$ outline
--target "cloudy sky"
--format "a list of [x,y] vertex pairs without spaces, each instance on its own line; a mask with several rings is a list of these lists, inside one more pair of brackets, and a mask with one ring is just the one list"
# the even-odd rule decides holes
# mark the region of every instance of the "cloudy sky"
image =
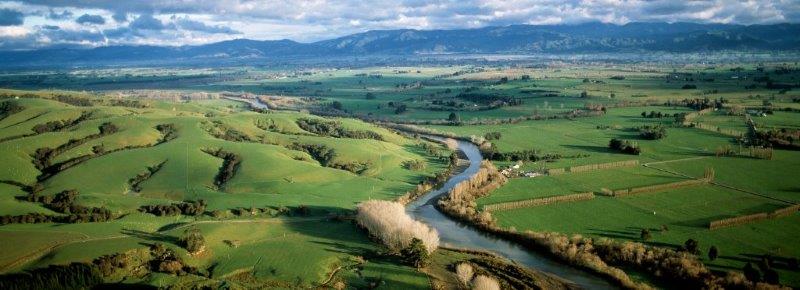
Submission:
[[726,0],[457,0],[446,1],[406,0],[342,0],[338,1],[310,0],[52,0],[0,1],[0,49],[26,49],[50,46],[96,46],[122,44],[178,45],[199,44],[237,38],[264,39],[290,39],[302,42],[308,42],[376,29],[410,28],[415,29],[453,29],[515,24],[573,24],[595,21],[619,24],[646,21],[757,24],[800,22],[800,0],[768,0],[748,1]]

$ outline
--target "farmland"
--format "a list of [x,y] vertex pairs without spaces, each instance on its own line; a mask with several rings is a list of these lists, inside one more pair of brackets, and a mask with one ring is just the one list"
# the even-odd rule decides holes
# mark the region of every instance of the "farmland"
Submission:
[[[38,204],[19,200],[27,194],[14,184],[41,184],[40,195],[54,195],[67,188],[79,192],[77,202],[83,206],[108,208],[118,218],[104,223],[46,224],[9,224],[3,226],[0,244],[5,249],[13,247],[15,251],[5,251],[0,263],[4,272],[93,259],[99,256],[129,251],[160,241],[175,246],[185,228],[196,227],[204,234],[207,245],[206,254],[191,256],[184,250],[180,253],[191,266],[212,269],[209,277],[234,281],[247,277],[276,285],[317,285],[326,281],[333,266],[378,249],[350,223],[328,220],[329,215],[349,212],[359,200],[395,198],[447,165],[437,154],[448,155],[444,148],[432,156],[419,146],[423,141],[409,139],[355,120],[330,120],[346,130],[376,132],[376,138],[346,140],[310,133],[298,127],[297,120],[309,118],[327,120],[300,113],[258,114],[250,111],[237,102],[216,100],[182,103],[157,103],[147,109],[97,105],[84,107],[58,102],[43,94],[39,97],[8,100],[26,109],[2,119],[3,137],[26,135],[35,124],[76,118],[87,111],[93,116],[61,132],[48,132],[4,141],[1,145],[5,164],[2,175],[2,213],[12,215],[32,213],[59,214]],[[92,138],[53,157],[51,162],[56,164],[84,156],[93,157],[44,179],[34,164],[36,149],[45,147],[56,148],[71,139],[81,139],[96,133],[99,125],[108,122],[117,126],[116,132],[99,138]],[[219,217],[155,216],[136,211],[143,205],[156,205],[201,199],[208,203],[207,210]],[[407,267],[376,264],[364,264],[364,277],[382,277],[391,285],[427,285],[427,281]],[[241,162],[232,177],[222,185],[214,182],[223,161],[204,152],[208,148],[219,148],[240,156]],[[294,143],[320,145],[335,152],[330,164],[360,164],[354,171],[324,166],[308,153],[291,148]],[[151,284],[196,282],[162,275],[150,275],[143,280]],[[167,141],[157,127],[162,124],[173,124],[176,136]],[[416,159],[428,166],[421,170],[404,169],[402,162]],[[132,178],[160,164],[159,168],[133,185]],[[225,128],[223,132],[237,132],[236,138],[216,133],[219,128]],[[256,261],[249,258],[256,251],[265,259]],[[295,259],[300,255],[312,255],[314,259]],[[101,154],[97,146],[111,153]]]
[[[431,267],[416,269],[392,255],[351,220],[357,205],[366,200],[394,200],[450,167],[451,148],[394,131],[392,125],[413,125],[415,129],[460,137],[480,145],[484,157],[506,173],[508,182],[474,201],[477,211],[488,205],[591,192],[595,197],[490,212],[498,228],[515,232],[553,232],[592,238],[640,242],[652,247],[679,249],[689,238],[699,242],[699,260],[721,276],[727,271],[741,271],[747,262],[760,263],[766,254],[773,258],[782,285],[800,286],[800,272],[788,262],[800,256],[797,241],[800,221],[798,213],[711,230],[708,223],[719,219],[774,211],[799,202],[800,152],[794,137],[800,124],[800,98],[794,90],[776,89],[771,84],[795,84],[800,76],[796,64],[758,63],[708,65],[592,64],[555,62],[545,65],[462,65],[440,66],[282,69],[260,68],[118,68],[0,74],[3,113],[0,125],[0,189],[0,209],[5,216],[48,216],[45,222],[9,222],[0,227],[0,249],[15,248],[0,255],[0,269],[4,274],[90,260],[117,253],[138,256],[162,243],[197,272],[179,276],[161,272],[111,275],[109,282],[142,283],[151,285],[216,286],[223,281],[243,288],[260,286],[286,288],[332,287],[339,281],[353,288],[427,288],[436,283],[454,283],[453,263],[486,256],[470,252],[441,249],[433,253]],[[73,212],[64,211],[59,198],[67,199],[71,190],[78,195],[67,204],[96,209],[86,222],[64,222]],[[181,245],[190,229],[203,233],[205,250],[193,253]],[[668,188],[620,196],[614,193],[663,184]],[[658,277],[632,269],[637,280],[658,285]],[[228,98],[262,101],[270,110],[254,110],[245,103]],[[183,203],[178,214],[164,214],[166,206]],[[765,137],[755,146],[756,132],[773,132],[773,139]],[[719,249],[719,258],[707,258],[711,245]],[[696,185],[669,187],[699,179]],[[769,153],[753,154],[753,147]],[[624,166],[603,166],[614,161]],[[609,146],[615,138],[622,146]]]

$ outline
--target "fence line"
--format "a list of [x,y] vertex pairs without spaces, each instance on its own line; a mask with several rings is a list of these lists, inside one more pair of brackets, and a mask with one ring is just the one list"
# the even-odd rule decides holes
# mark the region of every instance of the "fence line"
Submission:
[[595,194],[592,191],[583,193],[564,195],[541,198],[536,198],[532,199],[501,203],[486,205],[482,209],[486,211],[507,210],[553,204],[551,203],[570,202],[593,199]]
[[624,161],[620,161],[605,163],[591,164],[561,168],[556,168],[548,169],[547,172],[548,175],[558,175],[566,173],[577,173],[590,171],[597,170],[609,169],[623,167],[630,167],[639,165],[639,160],[626,160]]
[[709,178],[704,178],[700,179],[697,179],[675,182],[663,184],[659,184],[647,186],[625,189],[614,190],[611,196],[621,196],[641,193],[650,192],[654,192],[685,187],[694,186],[705,184],[711,181]]
[[708,226],[709,229],[712,230],[721,228],[745,224],[768,219],[772,219],[784,217],[789,216],[800,210],[800,205],[793,205],[788,207],[783,208],[770,212],[764,212],[746,215],[739,216],[718,220],[711,221]]

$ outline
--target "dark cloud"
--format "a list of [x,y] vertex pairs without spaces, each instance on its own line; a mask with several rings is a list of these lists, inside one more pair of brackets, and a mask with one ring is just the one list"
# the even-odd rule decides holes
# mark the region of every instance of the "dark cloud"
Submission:
[[100,15],[96,15],[84,14],[83,15],[76,19],[76,23],[87,25],[85,24],[92,24],[101,25],[106,23],[106,21],[104,17]]
[[128,21],[128,17],[127,12],[118,11],[113,14],[112,17],[115,21],[119,23],[123,23]]
[[174,21],[178,27],[185,30],[196,31],[209,33],[232,34],[242,34],[241,32],[226,26],[216,25],[208,25],[202,22],[193,20],[186,18],[179,18]]
[[0,9],[0,26],[13,26],[22,25],[24,22],[24,14],[19,11],[14,10],[10,9]]
[[683,13],[687,11],[689,7],[686,2],[680,1],[655,1],[648,3],[644,4],[642,10],[645,14],[643,15],[671,15],[679,13]]
[[[788,22],[800,23],[800,0],[583,0],[336,0],[157,0],[135,1],[63,0],[15,0],[21,7],[13,6],[27,15],[34,15],[32,11],[39,11],[37,15],[54,20],[72,19],[72,13],[80,14],[87,13],[111,19],[103,26],[105,39],[92,45],[135,43],[160,44],[193,44],[242,37],[256,39],[291,39],[301,41],[313,41],[376,29],[455,29],[522,24],[540,25],[597,22],[623,24],[631,22],[678,22],[764,24]],[[50,44],[60,41],[52,35],[43,35],[36,30],[47,30],[44,25],[61,23],[22,24],[23,18],[11,18],[13,23],[19,23],[36,39],[48,39]],[[71,26],[62,25],[61,30],[70,30]],[[6,38],[19,36],[0,36],[0,42]],[[9,21],[7,17],[1,17],[0,21]],[[96,35],[91,35],[92,42],[97,39]]]
[[51,25],[45,25],[41,26],[42,29],[49,30],[59,30],[60,28],[59,26]]
[[50,9],[48,13],[46,14],[46,18],[54,20],[62,20],[72,18],[73,14],[71,11],[67,10],[63,10],[63,11],[59,13],[54,10],[55,9]]
[[169,27],[163,23],[158,19],[154,17],[150,14],[143,14],[138,17],[130,23],[129,28],[136,30],[163,30]]

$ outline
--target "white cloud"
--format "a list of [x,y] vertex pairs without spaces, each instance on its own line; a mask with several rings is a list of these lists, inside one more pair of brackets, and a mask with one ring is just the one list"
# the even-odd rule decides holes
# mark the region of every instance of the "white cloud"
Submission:
[[[648,21],[756,24],[800,21],[800,0],[703,0],[685,1],[663,0],[412,0],[393,1],[389,0],[194,0],[107,1],[85,0],[21,0],[0,2],[0,8],[14,9],[26,15],[24,26],[30,34],[42,34],[45,26],[58,26],[69,31],[87,30],[91,32],[106,31],[106,40],[95,44],[141,43],[178,45],[237,38],[268,39],[291,39],[305,42],[326,39],[367,30],[408,28],[419,29],[448,29],[517,24],[574,24],[592,21],[621,24],[640,21]],[[106,19],[105,24],[86,27],[75,26],[74,17],[85,14],[98,15]],[[60,40],[47,35],[53,44]]]

